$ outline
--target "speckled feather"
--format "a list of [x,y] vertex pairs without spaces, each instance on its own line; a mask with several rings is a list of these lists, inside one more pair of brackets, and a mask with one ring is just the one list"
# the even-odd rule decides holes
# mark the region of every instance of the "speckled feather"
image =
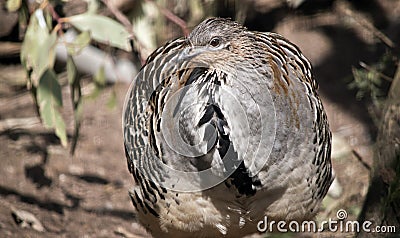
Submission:
[[[141,71],[141,76],[133,83],[127,96],[123,119],[125,149],[129,169],[135,179],[136,184],[130,195],[141,223],[156,237],[238,237],[257,232],[256,225],[266,214],[269,220],[305,220],[314,216],[333,179],[330,159],[331,137],[327,118],[317,92],[317,85],[309,62],[295,45],[276,33],[251,32],[236,22],[218,18],[210,18],[199,24],[188,37],[170,41],[150,55]],[[185,142],[190,144],[205,139],[198,135],[202,125],[209,124],[216,128],[217,139],[213,144],[207,145],[206,154],[194,161],[178,154],[168,148],[160,126],[168,126],[171,122],[162,117],[167,101],[179,90],[188,85],[192,86],[182,100],[212,100],[213,104],[201,103],[185,112],[179,122]],[[157,182],[163,179],[152,161],[159,160],[173,168],[188,171],[201,170],[210,166],[217,168],[226,166],[223,161],[229,146],[234,147],[233,159],[244,158],[235,171],[223,183],[203,191],[187,193],[174,191],[161,187]],[[223,90],[229,90],[240,102],[248,116],[248,132],[244,129],[243,120],[232,101],[224,96]],[[181,56],[178,52],[187,50],[198,64],[173,64]],[[261,128],[275,128],[274,141],[261,141]],[[260,171],[256,170],[257,159],[268,158]],[[262,117],[275,119],[274,125],[267,125],[270,121],[259,122]],[[266,90],[271,93],[273,107],[266,98]],[[256,157],[256,163],[249,161],[249,157]],[[231,76],[232,71],[239,72],[235,78]],[[143,99],[150,99],[147,105],[142,103]],[[250,100],[257,102],[255,107],[251,106]]]

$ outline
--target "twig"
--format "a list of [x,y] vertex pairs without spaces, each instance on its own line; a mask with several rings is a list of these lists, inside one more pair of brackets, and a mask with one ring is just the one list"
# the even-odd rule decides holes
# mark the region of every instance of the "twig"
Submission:
[[156,6],[161,12],[165,17],[180,27],[184,36],[188,36],[189,34],[188,28],[186,22],[182,19],[173,13],[169,10],[159,5],[152,0],[147,0],[145,1],[150,2]]
[[386,75],[372,68],[372,67],[361,61],[360,63],[359,61],[360,66],[365,69],[371,72],[373,72],[377,74],[382,78],[390,82],[394,81],[393,80],[393,79]]
[[357,23],[369,31],[383,43],[390,48],[396,51],[398,51],[399,50],[397,45],[388,37],[381,31],[374,26],[370,21],[361,17],[355,13],[353,9],[352,9],[346,4],[345,4],[342,10],[343,13],[354,20]]
[[123,24],[127,30],[131,35],[132,39],[135,43],[137,46],[137,51],[139,52],[140,58],[142,64],[145,62],[146,58],[146,56],[142,54],[141,50],[144,49],[146,49],[146,46],[139,41],[141,40],[138,39],[133,31],[133,26],[127,17],[108,0],[102,0],[102,1],[107,7],[113,15],[117,18],[119,22]]
[[47,8],[51,14],[53,19],[57,22],[57,25],[53,28],[52,32],[56,32],[61,35],[63,35],[62,27],[64,22],[64,18],[61,18],[54,8],[52,4],[48,1],[43,1],[43,2],[41,6],[42,9]]
[[60,19],[62,19],[60,17],[55,10],[52,4],[47,1],[44,1],[43,4],[42,8],[43,6],[43,8],[47,7],[49,10],[53,18],[53,19],[57,21],[57,23],[60,23]]
[[371,171],[371,166],[363,160],[363,159],[360,154],[353,149],[352,152],[353,154],[357,159],[367,170]]
[[125,15],[118,9],[112,4],[111,4],[109,0],[102,0],[102,1],[113,14],[118,20],[120,22],[126,27],[129,33],[133,34],[133,27],[131,23]]

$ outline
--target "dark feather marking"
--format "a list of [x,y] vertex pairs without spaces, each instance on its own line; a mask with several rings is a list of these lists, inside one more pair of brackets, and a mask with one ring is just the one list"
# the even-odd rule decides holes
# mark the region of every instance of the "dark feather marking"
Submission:
[[137,203],[136,203],[134,198],[133,195],[134,194],[129,193],[130,198],[132,203],[137,210],[138,208]]
[[[224,126],[229,126],[222,112],[218,106],[211,104],[206,107],[205,112],[203,116],[199,121],[198,126],[202,126],[207,122],[209,122],[216,127],[218,134],[218,152],[222,160],[226,156],[230,147],[234,150],[232,142],[230,141],[229,134],[224,131]],[[248,171],[244,164],[243,160],[239,166],[229,177],[229,178],[240,194],[248,196],[254,195],[256,193],[256,189],[253,187],[258,187],[262,185],[259,179],[250,176]],[[233,153],[236,158],[226,158],[234,161],[237,157],[237,153],[235,152]]]
[[256,189],[253,188],[253,184],[255,186],[261,186],[261,182],[256,178],[250,176],[246,167],[245,166],[243,160],[240,165],[230,177],[228,177],[232,179],[232,184],[237,188],[239,193],[243,195],[250,196],[254,195],[256,193]]
[[207,68],[201,67],[196,67],[195,69],[194,67],[188,78],[186,82],[185,81],[185,86],[192,84],[194,82],[207,72]]
[[156,217],[159,217],[158,213],[145,201],[144,203],[147,209],[150,213]]
[[135,190],[134,192],[136,200],[139,204],[141,208],[145,208],[144,207],[143,203],[141,199]]

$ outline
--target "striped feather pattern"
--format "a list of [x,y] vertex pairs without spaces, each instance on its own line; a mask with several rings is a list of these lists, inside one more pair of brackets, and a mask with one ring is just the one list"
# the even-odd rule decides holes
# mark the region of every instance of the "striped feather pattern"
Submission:
[[[267,216],[272,220],[297,220],[308,219],[314,216],[333,179],[330,157],[331,149],[331,134],[324,109],[317,92],[318,86],[312,72],[312,66],[296,45],[275,33],[252,32],[235,22],[219,18],[210,18],[199,24],[187,38],[181,38],[168,42],[151,54],[130,88],[125,103],[123,119],[124,141],[128,167],[135,180],[135,187],[130,192],[131,200],[137,211],[139,220],[156,237],[239,237],[256,232],[257,222]],[[211,183],[216,179],[221,181],[203,189],[183,192],[182,188]],[[172,171],[183,171],[186,177]],[[208,172],[210,176],[194,175]]]

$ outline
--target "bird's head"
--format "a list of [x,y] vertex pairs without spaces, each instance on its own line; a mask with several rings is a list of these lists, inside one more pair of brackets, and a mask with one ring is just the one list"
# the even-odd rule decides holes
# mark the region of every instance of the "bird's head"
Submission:
[[218,18],[209,18],[200,23],[190,34],[187,39],[190,45],[194,47],[205,47],[211,50],[223,49],[238,53],[246,45],[247,41],[247,37],[246,35],[247,29],[238,23],[228,19]]

